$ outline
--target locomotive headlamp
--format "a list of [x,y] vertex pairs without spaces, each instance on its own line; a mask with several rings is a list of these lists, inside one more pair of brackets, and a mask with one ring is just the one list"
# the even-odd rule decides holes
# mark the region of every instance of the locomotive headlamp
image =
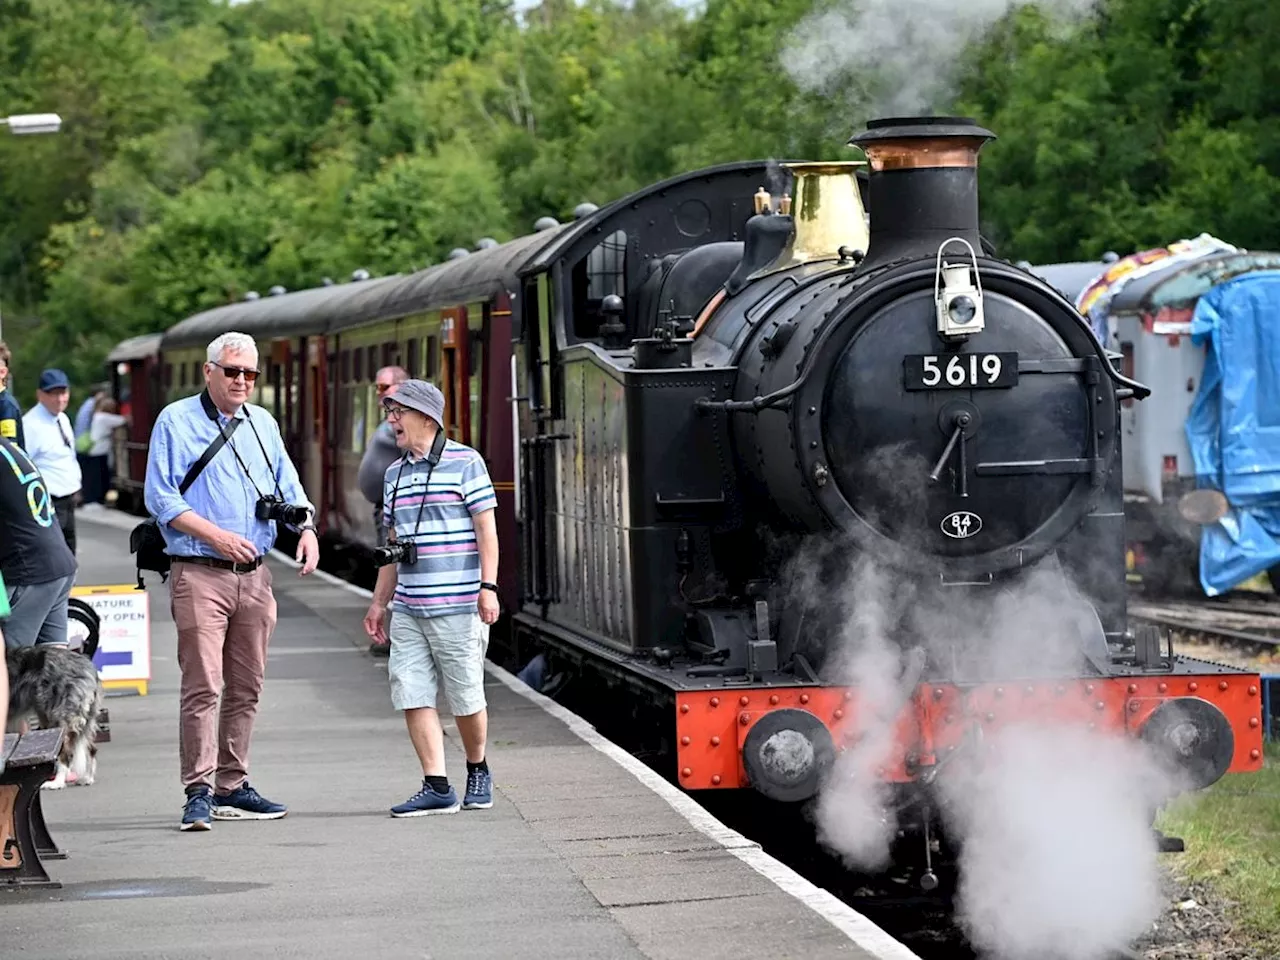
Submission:
[[[935,297],[937,317],[937,332],[945,341],[960,341],[984,329],[982,294],[975,255],[972,246],[963,238],[951,237],[938,247],[935,276]],[[970,262],[951,263],[943,261],[943,251],[951,243],[963,244],[968,250]]]

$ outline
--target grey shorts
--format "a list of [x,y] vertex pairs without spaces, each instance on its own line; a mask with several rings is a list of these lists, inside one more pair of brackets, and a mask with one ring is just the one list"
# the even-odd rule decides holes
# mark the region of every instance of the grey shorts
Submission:
[[68,598],[76,578],[75,573],[56,580],[34,585],[5,585],[11,609],[10,616],[0,625],[7,647],[25,647],[40,644],[68,645]]
[[393,706],[398,710],[436,707],[438,686],[443,682],[450,711],[455,716],[469,716],[485,708],[484,663],[489,637],[489,627],[480,620],[478,613],[426,618],[415,617],[401,612],[392,612],[389,636],[391,645],[388,668]]

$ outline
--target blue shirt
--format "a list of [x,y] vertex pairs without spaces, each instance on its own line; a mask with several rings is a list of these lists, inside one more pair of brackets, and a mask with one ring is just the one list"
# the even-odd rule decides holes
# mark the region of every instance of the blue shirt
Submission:
[[77,438],[89,432],[91,425],[94,408],[97,400],[91,396],[83,402],[76,416],[74,424],[74,433]]
[[222,529],[238,535],[255,544],[259,557],[271,549],[276,539],[276,522],[255,519],[255,505],[261,495],[276,493],[277,481],[285,503],[314,507],[307,498],[295,468],[284,449],[278,425],[264,408],[247,403],[237,412],[237,419],[244,420],[195,480],[184,496],[177,491],[186,473],[217,436],[219,427],[225,430],[231,421],[218,410],[216,424],[206,413],[201,394],[172,402],[160,412],[150,437],[144,492],[145,506],[158,523],[170,556],[222,556],[204,541],[174,529],[168,524],[188,509]]

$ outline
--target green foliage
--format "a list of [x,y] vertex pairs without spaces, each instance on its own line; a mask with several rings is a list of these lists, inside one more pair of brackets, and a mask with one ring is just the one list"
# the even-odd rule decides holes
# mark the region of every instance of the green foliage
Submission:
[[[784,68],[784,53],[804,17],[846,0],[708,0],[697,13],[673,0],[546,0],[517,21],[507,0],[266,0],[231,6],[217,0],[0,0],[0,89],[8,112],[58,111],[65,123],[58,137],[0,138],[0,298],[19,383],[54,356],[87,383],[112,343],[275,284],[298,290],[364,267],[376,275],[419,268],[487,235],[502,239],[526,233],[543,214],[564,218],[584,199],[601,204],[647,183],[705,164],[756,157],[831,159],[857,156],[845,143],[885,83],[863,64],[848,63],[822,93],[799,89]],[[1008,257],[1044,261],[1129,251],[1208,231],[1238,244],[1274,246],[1273,210],[1280,207],[1280,66],[1271,54],[1280,39],[1280,6],[1250,0],[1099,0],[1097,13],[1063,25],[1032,4],[1019,4],[964,53],[953,110],[971,113],[1000,136],[983,151],[983,227]]]

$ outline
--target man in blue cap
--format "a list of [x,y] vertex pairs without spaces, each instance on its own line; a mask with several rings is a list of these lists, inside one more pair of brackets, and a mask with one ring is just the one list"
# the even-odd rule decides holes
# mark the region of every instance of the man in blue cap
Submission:
[[37,390],[38,404],[23,416],[23,427],[27,443],[26,452],[42,475],[67,544],[74,555],[76,549],[75,508],[82,484],[81,469],[76,455],[73,427],[65,413],[70,397],[70,383],[63,370],[51,368],[40,373]]

